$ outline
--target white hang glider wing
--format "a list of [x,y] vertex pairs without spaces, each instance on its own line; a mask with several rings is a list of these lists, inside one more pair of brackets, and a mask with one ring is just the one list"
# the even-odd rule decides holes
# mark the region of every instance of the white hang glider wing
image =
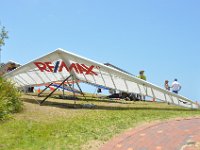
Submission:
[[57,50],[42,57],[32,61],[23,66],[20,67],[15,70],[4,75],[4,77],[13,81],[16,85],[21,87],[26,86],[30,86],[43,85],[49,83],[55,82],[59,82],[63,81],[70,76],[73,81],[75,80],[80,81],[87,83],[106,87],[110,89],[113,89],[129,93],[137,93],[142,95],[151,97],[166,102],[184,107],[191,108],[199,108],[198,104],[197,104],[185,97],[172,93],[150,83],[116,69],[96,62],[86,58],[82,57],[61,49],[57,49]]

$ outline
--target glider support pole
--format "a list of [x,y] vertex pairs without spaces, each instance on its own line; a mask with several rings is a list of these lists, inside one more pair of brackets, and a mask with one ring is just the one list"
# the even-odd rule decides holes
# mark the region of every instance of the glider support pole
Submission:
[[38,97],[51,86],[53,83],[50,83],[49,85],[45,87],[46,88],[42,90],[38,95]]
[[[83,92],[78,82],[77,83],[76,81],[77,86],[79,89],[81,93],[85,99],[86,100],[85,94]],[[77,81],[77,79],[75,80]]]
[[71,84],[67,81],[67,83],[69,87],[73,93],[74,99],[75,97],[75,93],[72,87],[71,88]]
[[44,98],[45,99],[41,101],[40,104],[40,105],[48,98],[61,86],[65,83],[64,82],[68,80],[71,76],[70,74],[66,79],[62,81],[63,82],[59,84],[58,87],[57,87],[48,95]]
[[62,84],[63,88],[62,90],[63,98],[63,100],[65,95],[64,88],[64,83]]

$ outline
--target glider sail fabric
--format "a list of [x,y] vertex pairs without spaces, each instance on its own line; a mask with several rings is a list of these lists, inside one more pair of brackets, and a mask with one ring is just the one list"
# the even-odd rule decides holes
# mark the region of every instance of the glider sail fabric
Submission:
[[13,71],[8,73],[3,76],[17,84],[15,85],[21,87],[26,86],[30,86],[43,85],[48,83],[59,82],[64,80],[71,75],[71,80],[73,81],[75,80],[80,81],[94,85],[101,86],[111,89],[117,90],[123,92],[140,94],[146,96],[147,96],[166,102],[184,107],[191,108],[199,108],[198,104],[193,102],[187,98],[184,97],[165,90],[146,81],[140,79],[134,76],[121,71],[111,67],[96,62],[86,58],[82,57],[61,49],[54,50],[55,51],[35,60],[30,62],[25,65],[18,68]]

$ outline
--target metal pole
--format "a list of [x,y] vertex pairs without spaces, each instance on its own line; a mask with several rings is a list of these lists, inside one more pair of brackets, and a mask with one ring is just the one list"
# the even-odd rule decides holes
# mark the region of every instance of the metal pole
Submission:
[[63,84],[63,90],[62,88],[63,100],[65,95],[64,90],[64,82]]
[[83,92],[78,82],[76,82],[77,85],[82,95],[84,96],[85,100],[86,100],[85,94]]
[[71,87],[69,82],[67,80],[67,83],[69,87],[73,93],[74,99],[75,97],[75,93],[73,88]]
[[46,92],[46,89],[50,87],[53,83],[51,83],[47,86],[46,87],[46,88],[41,91],[38,95],[38,98],[45,90]]
[[64,80],[63,81],[60,85],[59,83],[59,86],[54,89],[51,93],[44,98],[45,99],[41,101],[40,104],[40,105],[49,97],[60,87],[63,83],[71,77],[71,75],[69,76]]

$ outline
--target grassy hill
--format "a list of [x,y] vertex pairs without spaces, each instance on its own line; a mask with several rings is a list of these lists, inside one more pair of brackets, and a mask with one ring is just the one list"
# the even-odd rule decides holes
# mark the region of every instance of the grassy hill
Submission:
[[[35,98],[40,101],[43,99],[29,95],[23,95],[22,99],[24,102],[24,110],[21,112],[14,115],[13,119],[0,123],[0,150],[6,150],[10,149],[15,150],[39,150],[43,149],[54,150],[96,150],[112,137],[129,129],[140,125],[146,123],[159,120],[164,120],[172,118],[188,117],[193,116],[200,116],[200,111],[182,108],[163,103],[149,102],[130,102],[115,100],[103,100],[99,98],[87,98],[87,100],[81,101],[76,101],[76,105],[73,100],[66,100],[50,98],[41,106],[33,99]],[[89,108],[92,105],[85,105],[87,104],[94,104],[94,107]]]

